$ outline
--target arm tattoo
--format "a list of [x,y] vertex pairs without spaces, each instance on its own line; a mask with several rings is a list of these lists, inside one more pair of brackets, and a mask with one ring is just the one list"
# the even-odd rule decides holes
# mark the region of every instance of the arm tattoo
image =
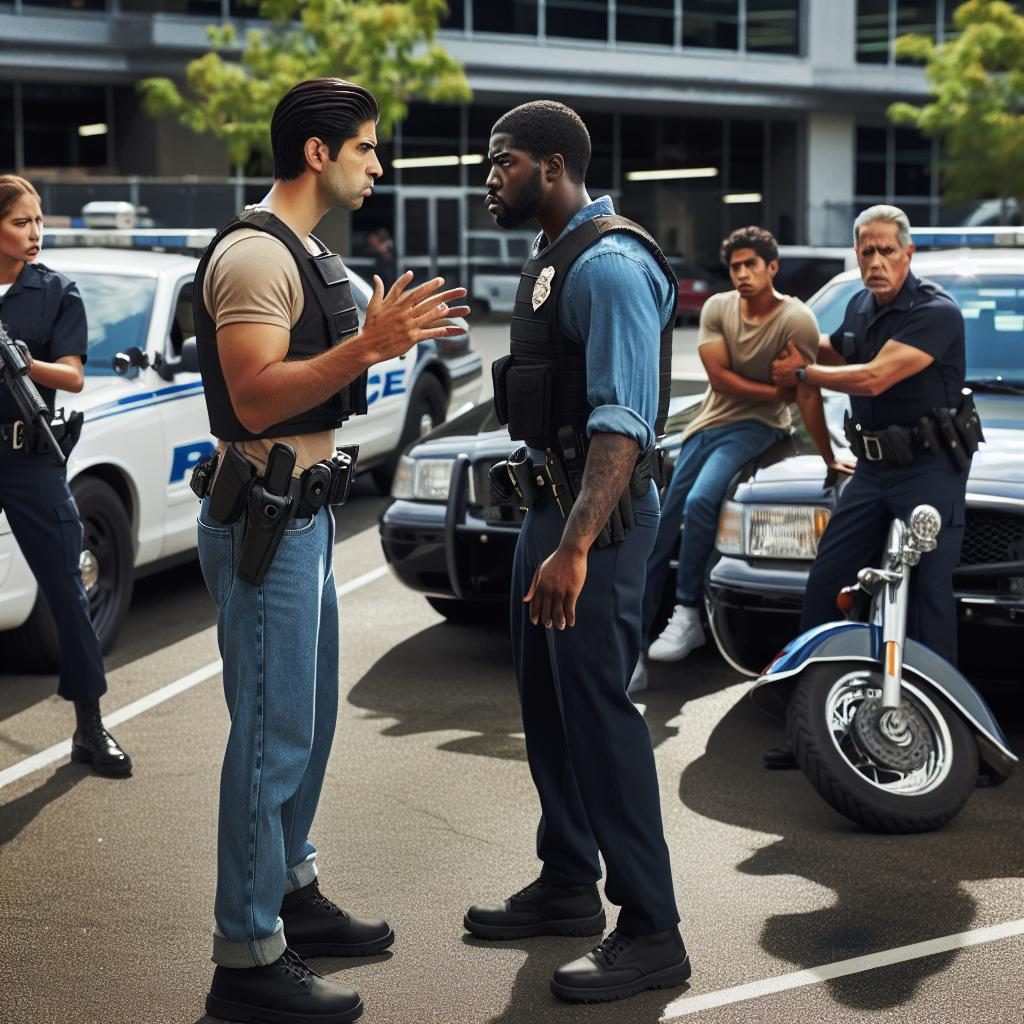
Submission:
[[588,550],[597,538],[626,487],[639,452],[639,446],[633,439],[614,433],[595,433],[591,439],[579,494],[566,523],[562,541]]

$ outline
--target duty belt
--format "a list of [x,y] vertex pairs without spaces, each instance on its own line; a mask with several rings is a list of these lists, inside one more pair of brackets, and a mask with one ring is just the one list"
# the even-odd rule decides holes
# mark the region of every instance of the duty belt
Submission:
[[28,437],[23,419],[7,423],[0,423],[0,443],[16,451],[26,451],[30,450],[27,443]]

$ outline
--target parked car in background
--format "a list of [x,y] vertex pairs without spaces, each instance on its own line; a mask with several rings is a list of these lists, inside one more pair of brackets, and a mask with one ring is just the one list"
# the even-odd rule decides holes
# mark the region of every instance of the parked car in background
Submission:
[[731,287],[728,279],[725,275],[716,276],[698,265],[677,256],[668,256],[669,261],[676,276],[678,289],[677,298],[676,325],[681,326],[691,322],[696,323],[699,319],[701,309],[711,295]]
[[[911,267],[917,275],[937,282],[955,298],[965,317],[968,384],[974,389],[987,440],[973,459],[968,485],[965,540],[954,580],[959,619],[961,667],[971,679],[1019,674],[1018,644],[1024,639],[1024,249],[966,249],[915,254]],[[739,670],[755,675],[797,632],[809,567],[841,489],[825,489],[821,462],[806,436],[796,436],[801,455],[783,445],[768,452],[739,475],[722,510],[716,545],[721,557],[711,569],[705,590],[707,612],[713,635],[724,656]],[[862,287],[857,271],[840,274],[809,302],[825,332],[837,328],[850,297]],[[834,441],[841,443],[842,418],[848,403],[845,395],[826,393],[826,413]]]
[[469,270],[469,304],[475,313],[485,314],[490,312],[508,314],[512,313],[521,269],[529,256],[538,233],[530,231],[480,230],[467,232],[466,239]]
[[779,271],[775,279],[775,287],[780,293],[793,296],[806,301],[838,274],[857,266],[852,240],[850,246],[842,247],[783,245],[779,246]]
[[[188,486],[190,470],[213,449],[200,375],[181,361],[183,343],[194,334],[191,291],[198,260],[188,253],[143,251],[133,246],[203,247],[214,233],[116,232],[47,232],[46,245],[67,241],[108,244],[48,249],[42,261],[76,281],[83,296],[89,328],[89,353],[84,391],[77,395],[58,395],[58,402],[85,413],[83,435],[68,464],[68,477],[86,530],[80,565],[103,649],[109,649],[129,607],[133,578],[195,554],[197,501]],[[471,348],[468,327],[463,335],[447,340],[442,351],[433,342],[420,345],[414,358],[388,360],[372,368],[369,377],[369,414],[346,423],[341,440],[360,444],[360,468],[368,470],[382,489],[388,490],[400,453],[406,446],[479,396],[482,360]],[[48,668],[55,664],[57,647],[52,619],[4,516],[0,512],[0,657],[27,667]],[[352,273],[353,294],[362,314],[372,293],[368,283]],[[132,353],[118,374],[112,365],[116,354]]]
[[[510,590],[512,557],[523,514],[517,507],[494,502],[487,473],[493,464],[507,457],[514,445],[506,428],[497,422],[492,403],[487,401],[445,424],[402,455],[392,490],[393,502],[383,511],[380,522],[381,543],[390,568],[400,582],[424,595],[429,604],[451,622],[470,623],[490,621],[505,615]],[[691,395],[672,399],[665,442],[669,465],[680,447],[681,432],[698,407],[702,396]]]

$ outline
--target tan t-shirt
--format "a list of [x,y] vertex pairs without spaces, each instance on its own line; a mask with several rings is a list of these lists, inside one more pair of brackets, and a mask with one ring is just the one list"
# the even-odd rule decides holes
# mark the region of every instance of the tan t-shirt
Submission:
[[[218,329],[233,323],[267,323],[291,331],[302,315],[304,299],[299,269],[287,247],[278,238],[257,229],[243,228],[231,233],[218,244],[210,261],[204,283],[203,300]],[[334,449],[334,430],[268,439],[234,442],[236,449],[250,459],[260,472],[264,471],[270,449],[276,441],[288,444],[296,451],[295,475],[314,463],[330,457]],[[320,251],[308,240],[304,243],[314,253]],[[222,451],[226,442],[220,441],[219,447]]]
[[[789,339],[809,363],[816,359],[819,343],[819,329],[815,316],[806,305],[794,297],[786,296],[775,312],[757,326],[743,321],[740,309],[740,293],[734,290],[713,295],[704,305],[701,312],[698,345],[724,339],[728,350],[731,371],[751,380],[771,384],[770,363],[783,351]],[[739,396],[719,393],[709,387],[697,415],[684,433],[684,439],[699,431],[728,425],[744,420],[756,420],[779,429],[788,430],[792,422],[789,406],[783,402],[758,402]]]

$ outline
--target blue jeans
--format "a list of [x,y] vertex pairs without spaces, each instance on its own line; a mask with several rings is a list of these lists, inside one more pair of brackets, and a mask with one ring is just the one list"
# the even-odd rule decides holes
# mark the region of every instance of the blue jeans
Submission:
[[[661,521],[655,546],[648,560],[644,604],[644,637],[648,638],[660,604],[670,560],[679,551],[675,602],[688,607],[699,607],[702,602],[707,563],[714,550],[720,509],[731,479],[742,466],[787,435],[783,432],[754,420],[746,420],[734,424],[703,430],[687,438],[680,451],[668,489],[663,499]],[[680,526],[684,532],[680,545]]]
[[261,587],[239,580],[234,573],[244,530],[243,520],[227,527],[208,517],[208,498],[200,512],[198,546],[204,579],[218,610],[218,642],[224,663],[223,683],[231,724],[221,775],[218,827],[218,860],[213,961],[225,967],[245,968],[274,962],[287,947],[279,912],[284,893],[312,882],[316,878],[315,849],[307,837],[315,814],[333,738],[338,706],[338,644],[337,599],[332,570],[334,522],[330,507],[323,507],[315,517],[291,521]]

